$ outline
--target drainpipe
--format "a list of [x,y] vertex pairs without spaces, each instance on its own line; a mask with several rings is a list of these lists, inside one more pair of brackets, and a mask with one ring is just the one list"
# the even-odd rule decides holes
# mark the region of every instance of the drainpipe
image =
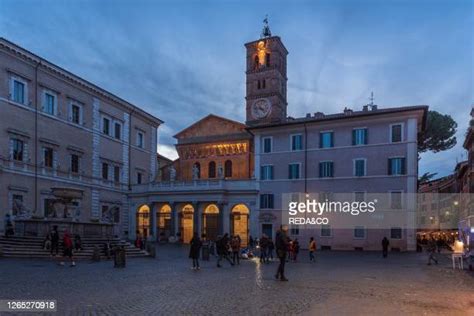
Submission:
[[132,109],[129,113],[129,134],[128,153],[129,158],[128,161],[128,190],[131,191],[131,153],[132,135],[132,114],[134,113],[134,109]]
[[307,190],[307,142],[308,144],[307,135],[307,126],[305,122],[304,127],[304,138],[305,142],[304,149],[304,190],[305,196],[306,198]]
[[35,148],[34,159],[34,171],[35,175],[34,182],[34,189],[35,193],[34,206],[35,213],[38,214],[38,69],[41,64],[41,59],[40,61],[36,63],[35,70],[35,96],[34,100],[35,104],[35,143],[34,150]]

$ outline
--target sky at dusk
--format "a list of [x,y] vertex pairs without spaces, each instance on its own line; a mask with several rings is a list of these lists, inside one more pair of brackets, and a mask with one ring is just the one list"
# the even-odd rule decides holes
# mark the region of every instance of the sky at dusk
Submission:
[[301,118],[308,112],[337,113],[348,107],[359,110],[367,102],[372,90],[375,95],[375,103],[382,107],[428,105],[432,109],[451,115],[458,123],[458,145],[448,152],[423,154],[420,163],[420,174],[428,171],[446,175],[454,169],[456,160],[467,159],[462,147],[471,107],[474,102],[473,39],[474,18],[473,0],[425,1],[317,1],[74,1],[0,0],[0,36],[17,44],[131,102],[165,121],[159,130],[159,153],[175,158],[173,135],[210,112],[243,122],[245,118],[245,43],[259,38],[264,16],[268,14],[272,33],[281,37],[288,50],[288,115]]

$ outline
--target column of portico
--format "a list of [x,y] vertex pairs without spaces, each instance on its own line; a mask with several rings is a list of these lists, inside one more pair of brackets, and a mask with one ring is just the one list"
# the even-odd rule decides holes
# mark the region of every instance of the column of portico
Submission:
[[150,231],[150,235],[148,239],[151,240],[156,241],[157,239],[157,227],[156,223],[157,223],[156,213],[155,206],[156,208],[156,203],[153,202],[149,204],[151,218],[150,219],[150,226],[151,224]]
[[196,202],[192,202],[191,205],[192,205],[194,209],[193,220],[193,233],[196,232],[197,232],[200,237],[202,233],[201,228],[202,230],[201,224],[202,226],[202,218],[203,210],[200,210],[200,203]]
[[230,205],[227,203],[222,202],[218,204],[221,216],[221,221],[222,227],[221,225],[222,232],[223,234],[228,233],[230,234]]

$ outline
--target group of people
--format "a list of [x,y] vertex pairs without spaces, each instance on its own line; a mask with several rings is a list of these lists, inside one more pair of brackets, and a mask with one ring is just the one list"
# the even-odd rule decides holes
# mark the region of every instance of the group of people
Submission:
[[[215,244],[217,255],[217,267],[222,267],[221,263],[224,259],[232,266],[240,264],[240,257],[241,243],[242,241],[239,235],[229,237],[229,234],[226,233],[222,236],[218,236]],[[195,232],[190,242],[190,249],[189,256],[192,260],[192,269],[196,270],[200,270],[199,260],[201,248],[203,243],[197,232]]]
[[[71,236],[67,230],[65,230],[62,239],[62,249],[63,251],[62,260],[59,264],[65,266],[65,259],[68,258],[72,267],[76,265],[73,257],[73,253],[74,249],[77,251],[82,249],[82,243],[81,238],[77,233],[74,237],[74,243]],[[59,254],[60,238],[57,226],[54,226],[52,230],[47,234],[43,243],[43,249],[50,250],[51,257],[55,257]]]

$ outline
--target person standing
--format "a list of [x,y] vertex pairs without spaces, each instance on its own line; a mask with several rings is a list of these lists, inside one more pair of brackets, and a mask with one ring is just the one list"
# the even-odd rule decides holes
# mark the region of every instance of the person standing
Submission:
[[195,270],[200,270],[199,260],[200,250],[202,246],[202,242],[197,232],[195,232],[193,237],[190,242],[190,249],[189,258],[191,258],[193,263],[192,269]]
[[59,235],[57,225],[53,226],[53,229],[51,233],[51,252],[50,250],[51,256],[57,256],[59,251]]
[[280,279],[282,281],[288,281],[288,280],[285,276],[285,266],[288,248],[287,231],[287,227],[282,225],[278,231],[276,235],[275,244],[276,249],[278,258],[279,258],[279,264],[276,275],[275,276],[276,279]]
[[260,263],[264,263],[268,262],[267,256],[268,240],[266,235],[264,233],[261,238],[259,242],[260,252]]
[[429,255],[428,260],[428,265],[431,265],[431,261],[434,261],[436,265],[437,263],[438,265],[438,261],[435,255],[437,248],[437,244],[434,238],[431,238],[428,243],[427,250]]
[[388,241],[387,237],[384,237],[382,241],[383,257],[383,258],[387,258],[388,253],[389,239]]
[[293,255],[293,259],[296,263],[297,259],[297,256],[299,252],[300,248],[298,239],[296,237],[295,239],[292,246],[293,250],[292,248]]
[[65,231],[63,238],[63,261],[59,264],[63,266],[65,265],[65,258],[67,257],[69,258],[71,263],[71,267],[75,267],[75,263],[73,257],[73,243],[71,237],[67,231]]
[[232,253],[232,260],[234,264],[236,264],[240,265],[240,253],[241,242],[239,237],[238,236],[234,236],[232,239],[231,243]]
[[268,245],[267,250],[268,248],[267,255],[267,260],[270,260],[270,258],[273,262],[274,256],[274,248],[275,248],[273,240],[270,237],[268,240]]
[[232,265],[230,266],[234,266],[234,264],[230,259],[228,254],[229,244],[229,238],[227,232],[223,237],[219,238],[218,239],[216,243],[218,258],[217,263],[217,267],[221,268],[220,262],[223,260],[221,259],[225,259]]
[[315,262],[315,258],[314,254],[316,250],[316,243],[313,236],[312,238],[311,236],[310,240],[308,250],[309,248],[309,254],[310,262]]

